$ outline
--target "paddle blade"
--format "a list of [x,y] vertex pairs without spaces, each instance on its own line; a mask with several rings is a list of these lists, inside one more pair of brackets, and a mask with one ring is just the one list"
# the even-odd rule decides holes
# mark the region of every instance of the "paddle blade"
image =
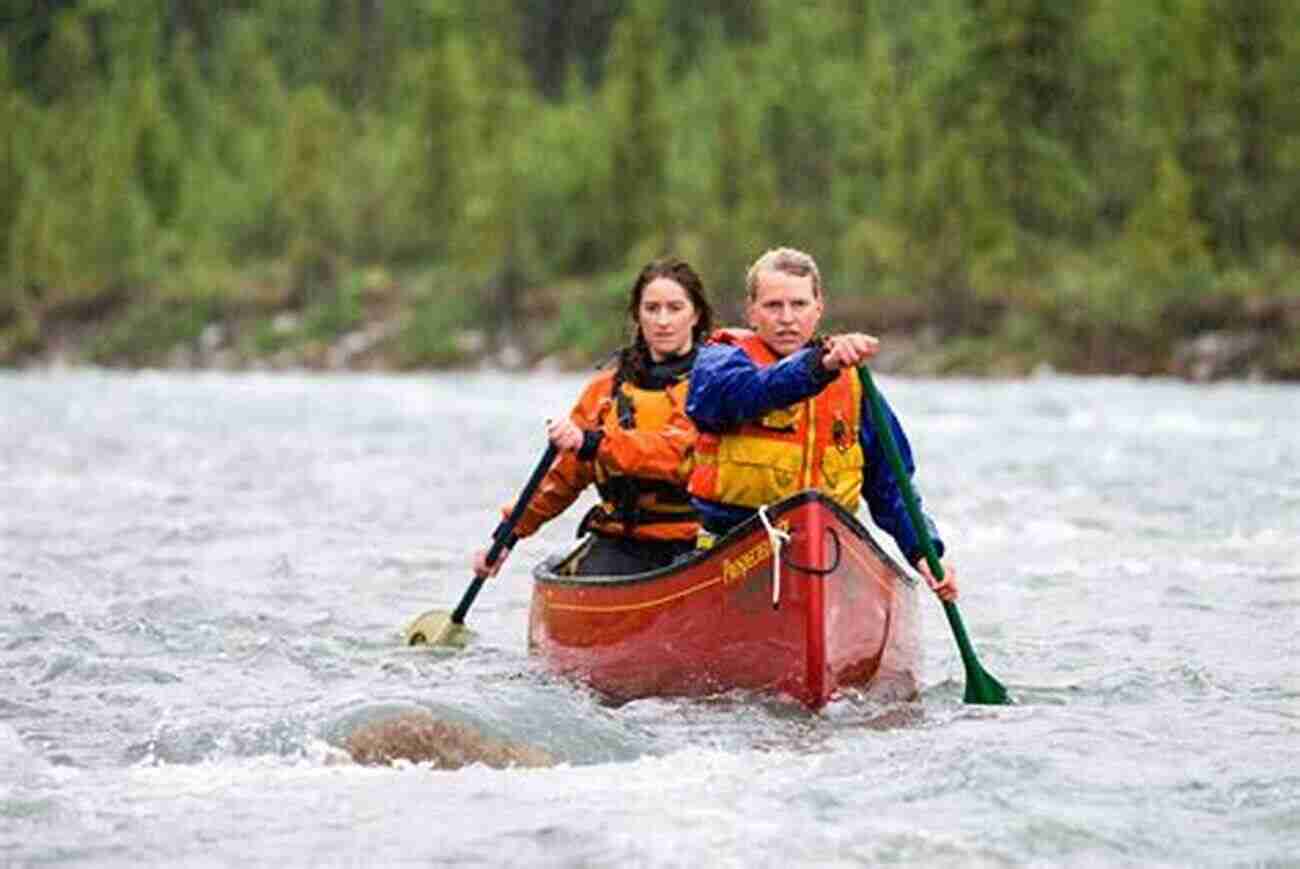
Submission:
[[1013,702],[1004,686],[977,664],[972,667],[968,666],[966,670],[966,682],[963,701],[968,704],[991,705],[1009,705]]
[[943,601],[943,608],[959,650],[966,677],[966,685],[963,701],[969,704],[998,705],[1009,705],[1013,702],[1004,687],[982,667],[968,636],[956,604],[949,601]]
[[451,613],[444,610],[430,610],[420,615],[407,626],[404,632],[406,645],[464,646],[467,641],[468,632],[464,625],[453,622]]

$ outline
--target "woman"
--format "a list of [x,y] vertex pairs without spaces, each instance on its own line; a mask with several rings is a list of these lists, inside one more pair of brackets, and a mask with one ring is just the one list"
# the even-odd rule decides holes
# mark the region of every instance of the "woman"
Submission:
[[[701,280],[688,263],[673,257],[647,263],[633,284],[627,309],[635,330],[634,342],[617,353],[617,364],[603,369],[588,384],[568,418],[547,422],[547,436],[560,452],[515,529],[516,537],[525,537],[569,507],[589,485],[595,483],[602,501],[584,517],[578,533],[591,532],[591,543],[576,571],[581,575],[630,574],[662,567],[694,548],[699,524],[685,489],[697,432],[685,412],[686,382],[700,342],[710,333],[712,314]],[[493,566],[486,563],[486,550],[475,554],[474,569],[478,576],[494,575],[509,553],[507,549]]]

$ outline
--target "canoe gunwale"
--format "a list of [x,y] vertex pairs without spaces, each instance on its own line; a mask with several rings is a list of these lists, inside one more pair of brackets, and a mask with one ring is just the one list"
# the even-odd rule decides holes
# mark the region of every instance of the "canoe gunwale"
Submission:
[[[581,576],[561,574],[556,570],[571,560],[589,543],[586,536],[564,553],[546,558],[534,567],[533,575],[535,582],[558,586],[600,588],[647,583],[687,570],[714,557],[734,542],[740,540],[763,527],[759,517],[755,514],[739,524],[717,540],[711,548],[698,550],[686,558],[657,569],[636,574]],[[910,586],[919,581],[883,549],[862,522],[836,502],[817,491],[812,489],[802,491],[771,506],[767,511],[769,520],[778,520],[782,516],[812,502],[818,502],[833,513],[843,527],[868,546],[881,561],[891,566],[899,579]],[[783,551],[782,564],[791,569],[815,575],[825,574],[832,571],[793,563]],[[837,546],[844,549],[844,543],[837,540]]]

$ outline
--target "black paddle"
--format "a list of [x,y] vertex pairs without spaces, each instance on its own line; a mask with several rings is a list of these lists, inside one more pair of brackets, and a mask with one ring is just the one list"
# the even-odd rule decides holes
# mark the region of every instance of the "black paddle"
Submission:
[[[466,616],[487,577],[475,576],[454,611],[449,614],[444,610],[429,610],[418,617],[405,629],[406,645],[431,644],[435,645],[456,644],[460,638]],[[559,452],[552,442],[547,447],[508,517],[499,524],[493,533],[493,541],[486,555],[486,563],[490,567],[496,563],[502,552],[514,544],[513,532],[540,484]]]
[[[893,475],[904,499],[907,514],[934,577],[942,582],[944,573],[891,429],[888,423],[882,399],[866,366],[857,368],[868,392],[872,423],[878,437],[884,446]],[[966,676],[966,683],[963,701],[970,704],[1001,705],[1011,704],[1011,700],[1004,686],[982,668],[966,632],[955,602],[943,601],[943,608],[959,649]]]

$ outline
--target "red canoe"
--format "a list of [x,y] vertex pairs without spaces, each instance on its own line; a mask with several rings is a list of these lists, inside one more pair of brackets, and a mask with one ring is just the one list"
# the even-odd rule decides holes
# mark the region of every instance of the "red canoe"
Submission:
[[617,702],[650,696],[699,696],[736,689],[784,694],[815,710],[823,707],[842,687],[868,688],[891,698],[915,696],[920,672],[916,584],[878,545],[863,525],[835,503],[809,490],[767,509],[769,524],[790,537],[780,542],[780,568],[774,584],[773,537],[757,515],[715,544],[667,568],[626,577],[580,577],[565,574],[583,553],[583,546],[536,567],[529,631],[530,650],[556,672],[584,682]]

